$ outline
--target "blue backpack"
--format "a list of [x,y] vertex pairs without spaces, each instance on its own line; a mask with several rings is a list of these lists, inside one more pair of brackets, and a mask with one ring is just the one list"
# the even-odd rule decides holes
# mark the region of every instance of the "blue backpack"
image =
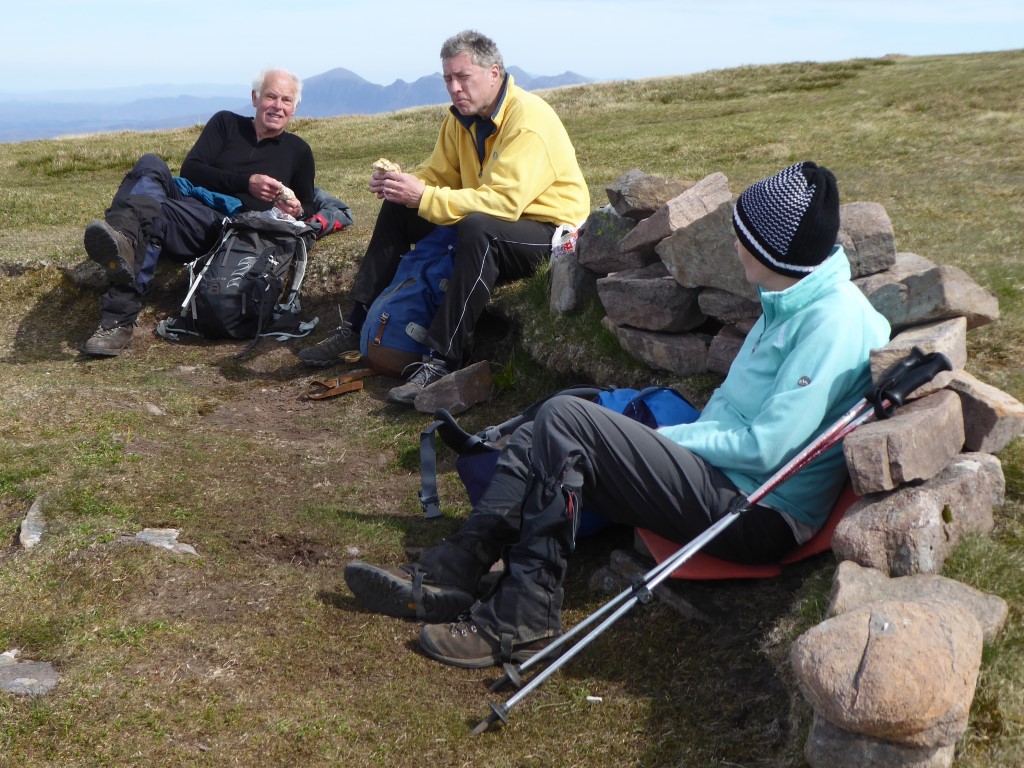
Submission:
[[428,329],[443,299],[453,268],[457,229],[447,226],[437,226],[431,233],[417,243],[401,260],[391,283],[370,305],[360,336],[360,351],[372,368],[383,375],[400,376],[408,364],[421,361],[430,351],[424,343]]
[[[533,404],[509,420],[475,434],[466,433],[445,409],[435,412],[435,421],[422,432],[420,443],[421,484],[419,499],[427,519],[441,517],[436,481],[436,434],[457,453],[456,470],[466,489],[471,504],[475,504],[488,486],[495,470],[500,449],[499,442],[522,424],[533,420],[541,405],[555,395],[571,395],[586,398],[612,410],[621,413],[652,428],[694,422],[700,412],[677,390],[664,387],[649,387],[642,390],[581,386],[560,391]],[[577,538],[593,534],[608,526],[607,520],[583,508]]]

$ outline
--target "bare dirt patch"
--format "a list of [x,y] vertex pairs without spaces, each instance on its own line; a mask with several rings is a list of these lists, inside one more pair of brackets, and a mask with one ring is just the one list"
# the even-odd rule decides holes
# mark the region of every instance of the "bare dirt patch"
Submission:
[[204,421],[213,427],[246,431],[271,433],[279,438],[299,442],[303,442],[323,436],[328,430],[324,426],[316,424],[315,420],[296,418],[315,414],[317,403],[305,398],[294,382],[280,387],[260,387],[247,393],[244,397],[221,404],[205,417]]
[[264,540],[258,541],[242,540],[238,543],[243,552],[251,553],[258,557],[269,559],[275,562],[305,568],[325,567],[338,565],[341,559],[331,546],[304,538],[297,538],[279,533],[274,533]]

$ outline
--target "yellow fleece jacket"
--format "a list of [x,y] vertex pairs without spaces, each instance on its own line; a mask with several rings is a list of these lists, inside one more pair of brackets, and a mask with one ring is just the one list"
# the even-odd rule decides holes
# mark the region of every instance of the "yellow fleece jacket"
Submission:
[[523,218],[556,224],[579,225],[590,213],[589,192],[576,158],[575,150],[557,114],[543,99],[516,86],[509,74],[504,98],[492,119],[498,130],[486,139],[484,160],[481,164],[475,144],[475,128],[468,129],[450,112],[443,121],[435,147],[430,157],[412,172],[426,184],[418,209],[419,216],[439,225],[453,225],[471,213],[480,212],[508,222]]

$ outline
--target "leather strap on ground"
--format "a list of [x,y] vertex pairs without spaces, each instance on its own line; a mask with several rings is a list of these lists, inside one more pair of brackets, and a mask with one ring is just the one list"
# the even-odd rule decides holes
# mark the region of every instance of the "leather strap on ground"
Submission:
[[325,380],[314,380],[310,382],[305,393],[305,398],[316,400],[326,399],[362,389],[363,385],[362,379],[376,375],[376,371],[368,368],[353,371],[333,379]]

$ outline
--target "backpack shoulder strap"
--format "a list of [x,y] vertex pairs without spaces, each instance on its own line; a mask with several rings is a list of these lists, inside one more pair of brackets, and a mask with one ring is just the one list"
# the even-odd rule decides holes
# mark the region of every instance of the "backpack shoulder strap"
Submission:
[[[181,304],[183,314],[192,301],[195,293],[198,289],[206,272],[209,268],[213,261],[213,257],[235,232],[230,223],[230,219],[226,218],[222,220],[222,234],[209,251],[188,264],[191,280],[190,287]],[[195,268],[201,262],[203,262],[202,268],[196,273]]]
[[497,447],[487,440],[482,434],[472,434],[465,431],[448,411],[442,408],[435,411],[435,420],[421,432],[419,453],[421,482],[418,497],[426,519],[433,519],[441,516],[436,477],[436,439],[439,435],[445,444],[461,455],[476,453],[498,451]]
[[289,288],[283,299],[278,303],[282,310],[297,312],[299,308],[298,303],[299,294],[305,277],[308,258],[308,254],[305,237],[297,234],[297,240],[295,256],[293,262],[292,280]]

